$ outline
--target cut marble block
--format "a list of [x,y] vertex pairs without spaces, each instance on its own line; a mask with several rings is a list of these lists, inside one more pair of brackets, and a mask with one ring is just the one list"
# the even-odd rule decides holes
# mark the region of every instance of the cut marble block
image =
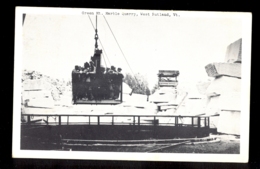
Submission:
[[219,96],[213,97],[210,98],[208,103],[206,106],[205,114],[215,114],[220,112],[221,111],[240,111],[241,109],[241,98],[240,93],[230,93],[230,94],[223,95],[225,94]]
[[212,64],[208,64],[205,68],[207,73],[209,77],[228,76],[234,77],[241,78],[241,64],[239,63],[210,63]]
[[218,124],[217,131],[222,133],[231,134],[240,135],[240,115],[241,115],[240,111],[221,111],[220,114]]
[[209,86],[211,82],[212,81],[207,81],[203,82],[200,82],[196,84],[197,89],[199,93],[205,95],[206,91]]
[[241,63],[242,55],[242,38],[230,44],[227,48],[225,59],[225,62],[232,63]]
[[220,110],[233,110],[240,111],[241,109],[241,79],[223,76],[220,77],[213,80],[207,89],[206,94],[208,97],[208,104],[207,106],[209,110],[206,111],[210,112],[213,111],[210,109],[213,109],[216,113]]
[[212,93],[221,94],[222,96],[225,95],[230,95],[231,93],[238,92],[240,93],[241,91],[241,79],[236,78],[232,77],[223,76],[216,78],[215,78],[208,87],[206,91],[207,96],[208,95]]

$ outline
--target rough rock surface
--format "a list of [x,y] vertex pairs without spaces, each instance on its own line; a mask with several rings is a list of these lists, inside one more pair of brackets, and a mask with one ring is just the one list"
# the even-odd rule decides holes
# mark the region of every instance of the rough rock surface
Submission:
[[66,93],[71,92],[71,83],[64,80],[55,79],[48,76],[44,75],[39,72],[33,71],[24,70],[22,73],[22,84],[23,90],[29,91],[38,90],[46,90],[51,92],[52,97],[54,101],[60,100],[61,96],[62,95]]

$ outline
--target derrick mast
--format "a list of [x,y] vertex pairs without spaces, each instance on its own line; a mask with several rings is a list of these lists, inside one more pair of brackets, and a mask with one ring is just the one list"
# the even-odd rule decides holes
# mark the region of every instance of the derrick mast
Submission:
[[98,49],[98,37],[97,22],[97,15],[96,18],[96,24],[95,35],[95,39],[94,37],[95,41],[95,45],[94,54],[92,58],[90,59],[93,61],[96,68],[96,73],[100,74],[98,73],[100,73],[101,59],[102,50],[100,49]]

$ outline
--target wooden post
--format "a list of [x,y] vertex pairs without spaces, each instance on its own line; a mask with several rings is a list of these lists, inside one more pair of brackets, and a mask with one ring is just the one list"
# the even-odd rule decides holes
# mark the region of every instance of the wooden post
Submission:
[[138,132],[140,132],[140,116],[138,116]]
[[112,116],[112,125],[114,125],[114,116]]
[[200,122],[201,118],[199,116],[198,119],[198,128],[202,127],[200,125],[201,120]]
[[58,116],[59,120],[59,125],[61,125],[61,116],[60,115]]
[[175,126],[178,127],[178,117],[175,117]]
[[161,106],[159,104],[157,111],[158,109],[158,112],[161,111]]
[[192,127],[194,127],[194,117],[191,117],[192,123]]
[[210,128],[210,117],[208,117],[208,128]]
[[89,126],[90,124],[90,115],[89,117]]
[[28,115],[27,118],[27,123],[30,124],[30,115]]
[[120,101],[123,102],[123,82],[121,80],[121,90],[120,97]]
[[133,116],[133,125],[135,125],[135,116]]
[[69,116],[67,116],[67,125],[69,125]]
[[100,116],[97,116],[98,121],[98,125],[100,125]]
[[207,127],[207,118],[205,116],[204,121],[204,127]]
[[154,125],[153,130],[154,133],[152,134],[155,134],[156,126],[156,116],[154,116],[154,124],[153,127]]

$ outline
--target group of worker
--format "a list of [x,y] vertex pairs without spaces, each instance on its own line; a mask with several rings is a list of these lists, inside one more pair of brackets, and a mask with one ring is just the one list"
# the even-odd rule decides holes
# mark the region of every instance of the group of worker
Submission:
[[112,100],[118,99],[121,91],[122,80],[124,77],[122,73],[121,74],[122,69],[120,68],[116,69],[113,65],[109,68],[105,68],[101,66],[98,71],[96,68],[93,61],[88,62],[90,63],[86,62],[83,67],[79,66],[75,66],[75,68],[72,72],[72,83],[73,101],[80,100],[93,100],[114,99]]

